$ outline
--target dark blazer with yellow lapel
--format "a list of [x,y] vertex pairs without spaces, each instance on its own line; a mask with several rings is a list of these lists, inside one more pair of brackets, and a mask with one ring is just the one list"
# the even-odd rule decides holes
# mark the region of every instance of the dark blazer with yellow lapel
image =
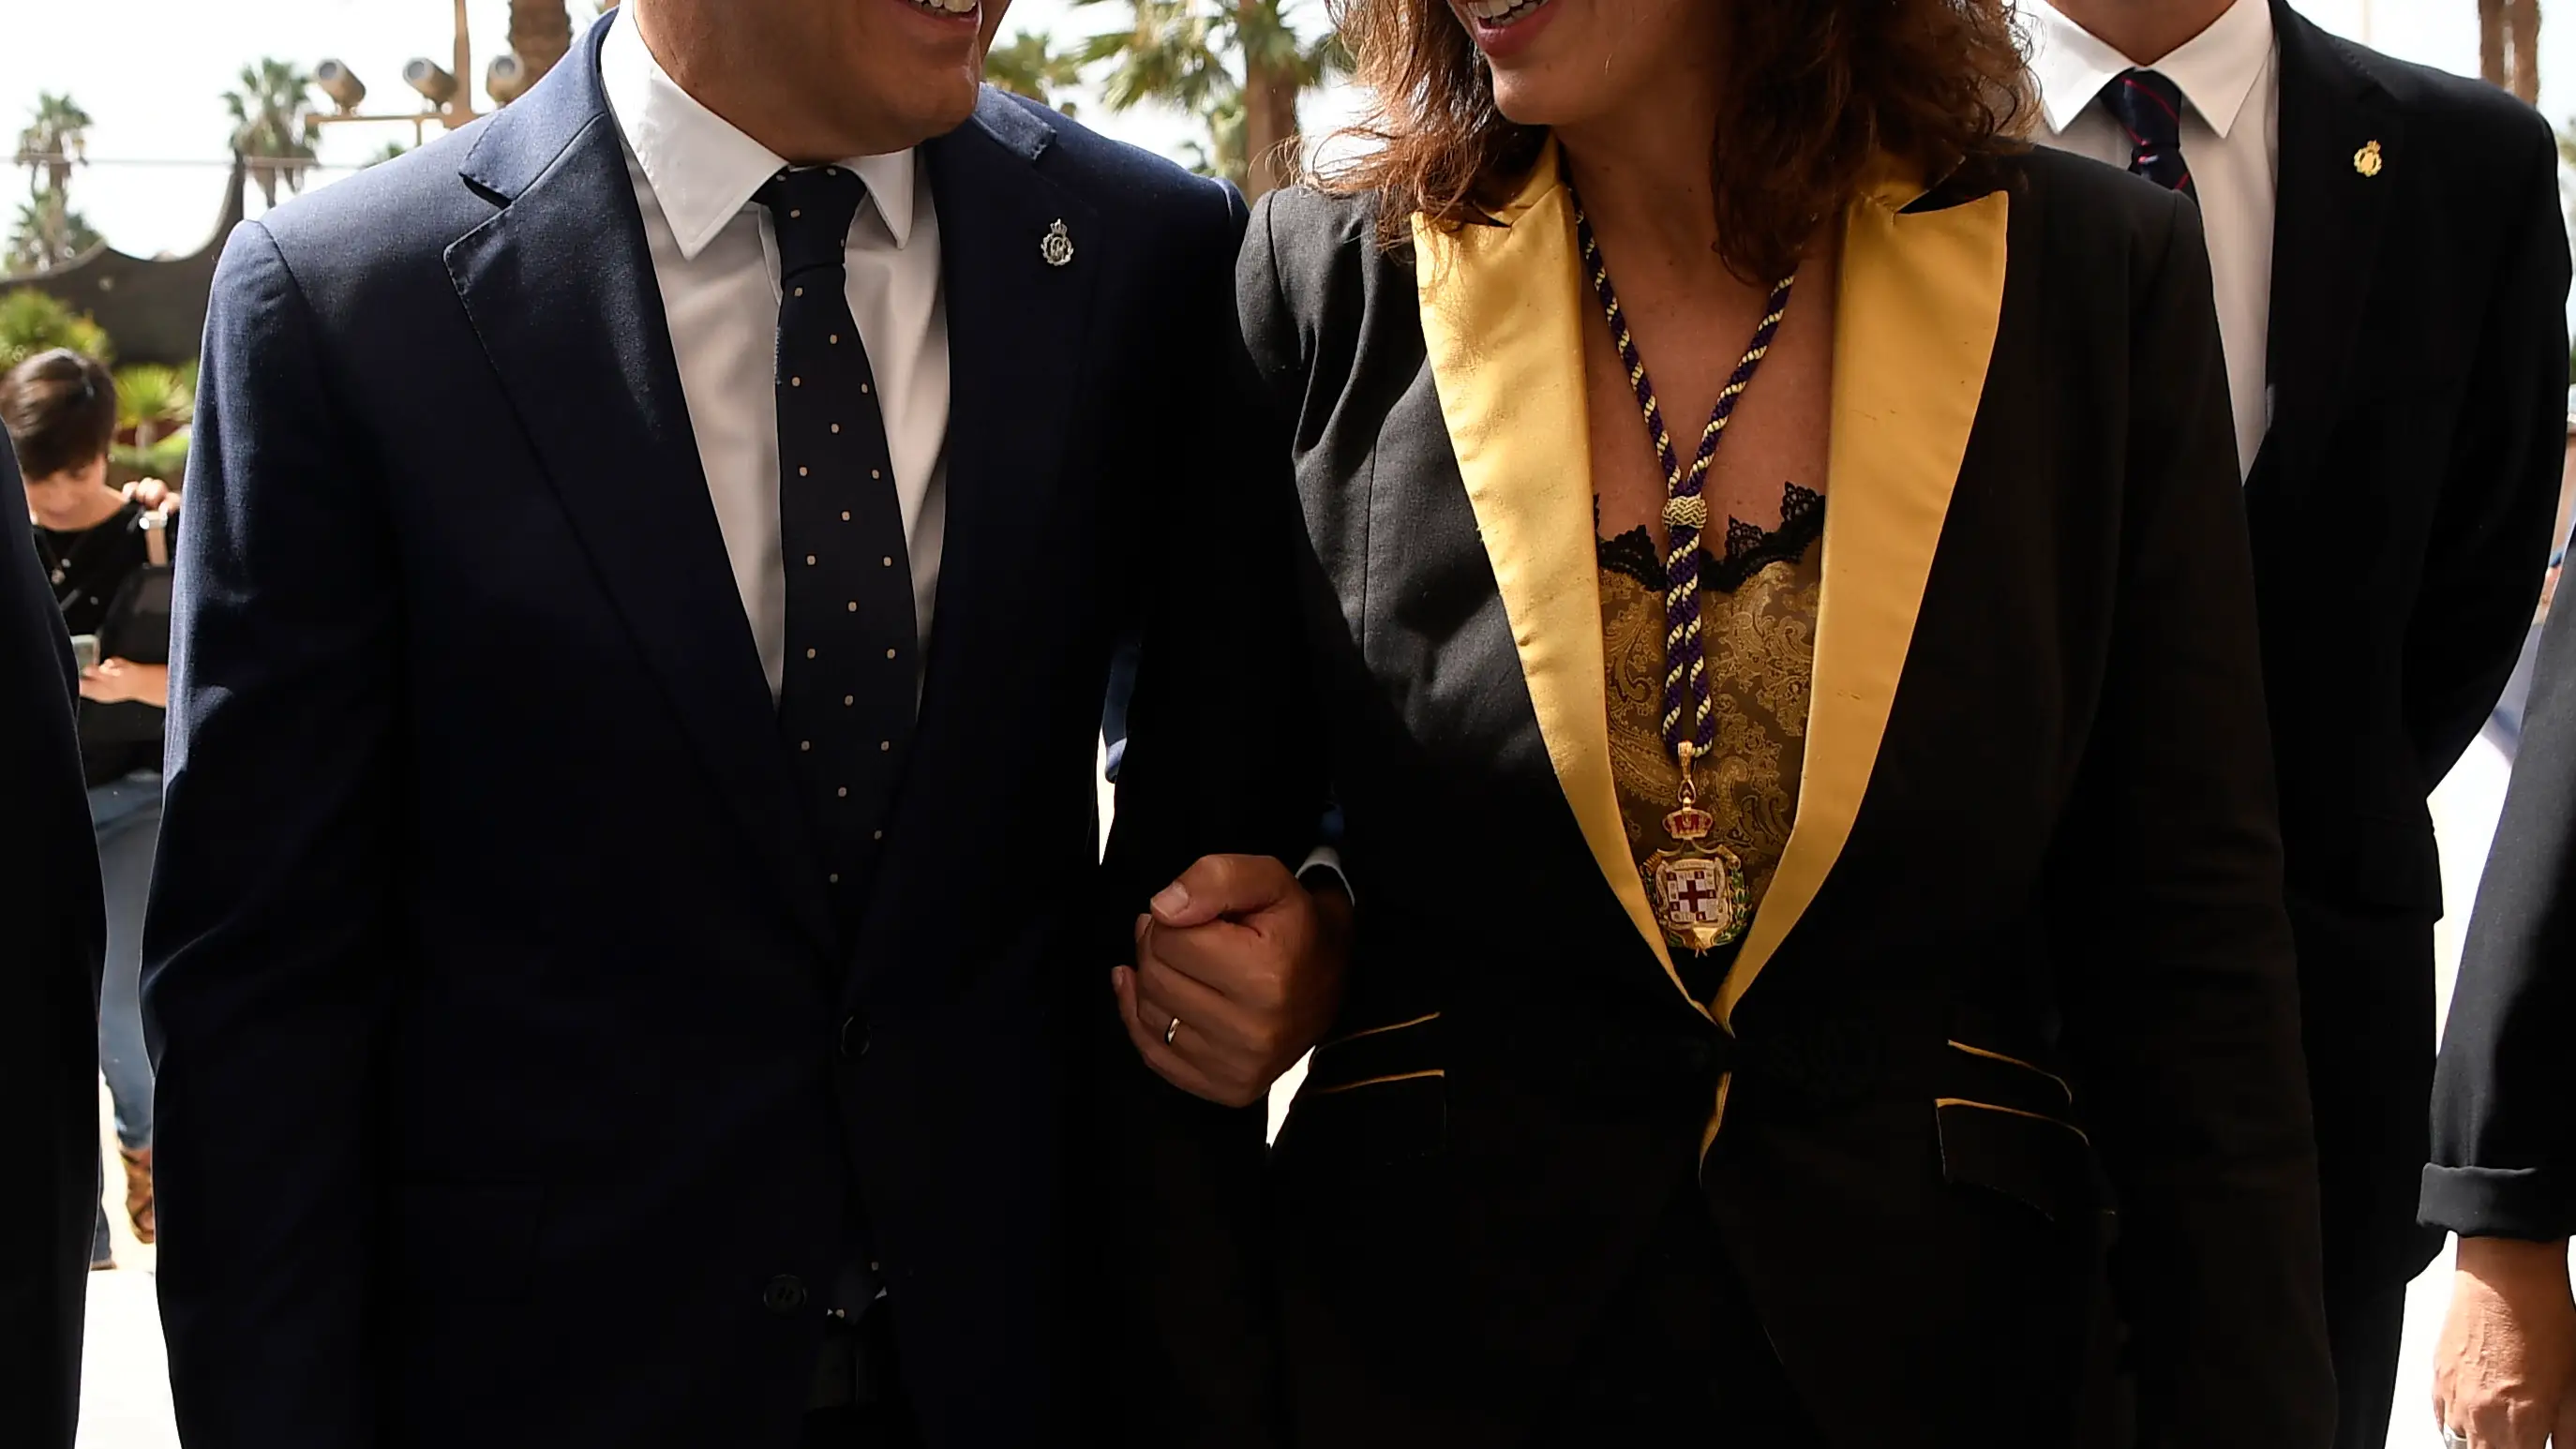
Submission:
[[2330,35],[2276,2],[2281,98],[2270,342],[2271,423],[2247,486],[2270,704],[2277,739],[2287,868],[2317,1111],[2330,1274],[2358,1294],[2394,1295],[2432,1256],[2440,1235],[2412,1227],[2433,1066],[2432,926],[2446,904],[2426,798],[2482,727],[2524,644],[2548,551],[2565,441],[2569,263],[2551,128],[2531,108],[2493,86],[2394,60]]
[[[700,467],[621,145],[598,85],[595,36],[527,96],[484,124],[278,211],[233,236],[215,286],[179,613],[170,792],[149,993],[163,1036],[164,1305],[182,1430],[197,1444],[793,1445],[833,1283],[862,1206],[892,1294],[905,1379],[932,1445],[1044,1443],[1072,1438],[1091,1303],[1080,1186],[1084,1040],[1109,1003],[1094,927],[1096,732],[1112,641],[1131,632],[1213,659],[1234,641],[1189,637],[1248,533],[1216,512],[1211,359],[1236,347],[1227,287],[1243,210],[1226,190],[997,94],[923,154],[940,219],[953,389],[945,566],[913,750],[886,823],[887,855],[852,947],[839,945]],[[1149,609],[1146,584],[1184,590],[1191,608]],[[1061,223],[1075,252],[1051,265],[1040,243]]]
[[1248,335],[1295,455],[1313,553],[1307,577],[1361,926],[1344,1021],[1322,1048],[1275,1150],[1287,1395],[1277,1414],[1303,1444],[1504,1443],[1551,1392],[1655,1221],[1701,1160],[1734,1257],[1806,1406],[1837,1444],[2061,1443],[2070,1431],[2106,1207],[2119,1213],[2118,1276],[2151,1429],[2218,1444],[2321,1444],[2331,1412],[2317,1302],[2314,1190],[2245,545],[2204,249],[2190,208],[2103,167],[2039,154],[1984,160],[1933,192],[1885,180],[1847,212],[1812,710],[1795,832],[1720,998],[1688,1000],[1654,929],[1612,794],[1581,365],[1584,304],[1565,196],[1550,160],[1491,222],[1381,250],[1371,203],[1291,191],[1259,212],[1237,282]]

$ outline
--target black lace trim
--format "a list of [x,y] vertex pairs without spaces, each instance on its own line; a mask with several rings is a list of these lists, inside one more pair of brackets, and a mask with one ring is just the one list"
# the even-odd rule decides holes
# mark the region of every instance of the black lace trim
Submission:
[[[1784,483],[1780,526],[1769,531],[1730,517],[1727,522],[1723,557],[1704,558],[1700,577],[1702,588],[1730,594],[1763,569],[1777,562],[1798,560],[1822,536],[1825,496],[1792,483]],[[1598,565],[1620,573],[1653,590],[1663,591],[1668,579],[1648,526],[1640,525],[1616,537],[1597,540]]]

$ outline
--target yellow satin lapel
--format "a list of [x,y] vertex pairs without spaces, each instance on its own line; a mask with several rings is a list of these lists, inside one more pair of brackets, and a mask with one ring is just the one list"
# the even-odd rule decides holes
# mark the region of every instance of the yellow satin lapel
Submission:
[[1827,511],[1809,726],[1795,826],[1714,1011],[1723,1025],[1817,895],[1849,837],[1880,748],[1946,515],[1976,417],[1998,329],[2007,265],[2008,196],[2000,191],[1961,206],[1900,215],[1922,188],[1891,185],[1876,188],[1849,206],[1842,257],[1831,420]]
[[1652,913],[1627,840],[1612,775],[1583,366],[1584,292],[1570,204],[1552,149],[1519,197],[1490,226],[1472,225],[1451,234],[1415,218],[1420,317],[1445,423],[1510,622],[1527,688],[1555,772],[1597,865],[1677,989],[1683,990]]

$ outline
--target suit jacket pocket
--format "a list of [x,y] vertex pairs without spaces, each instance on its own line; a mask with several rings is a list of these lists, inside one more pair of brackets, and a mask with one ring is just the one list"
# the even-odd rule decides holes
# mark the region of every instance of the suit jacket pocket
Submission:
[[531,1288],[546,1191],[535,1184],[408,1183],[397,1186],[392,1253],[396,1282],[413,1302],[497,1303],[523,1300]]
[[1342,1165],[1364,1167],[1429,1156],[1441,1150],[1446,1132],[1445,1072],[1438,1049],[1438,1013],[1351,1031],[1317,1047],[1276,1147],[1282,1167]]
[[2089,1222],[2094,1208],[2090,1148],[2086,1135],[2069,1121],[2000,1104],[1960,1098],[1941,1098],[1935,1102],[1943,1176],[1948,1183],[1977,1187],[2018,1200],[2063,1227],[2072,1228]]
[[1943,1176],[1950,1184],[1975,1186],[2013,1198],[2065,1227],[2088,1221],[2096,1205],[2090,1141],[2074,1121],[2072,1089],[2064,1078],[2025,1058],[1954,1039],[1946,1059],[1942,1094],[1935,1103]]

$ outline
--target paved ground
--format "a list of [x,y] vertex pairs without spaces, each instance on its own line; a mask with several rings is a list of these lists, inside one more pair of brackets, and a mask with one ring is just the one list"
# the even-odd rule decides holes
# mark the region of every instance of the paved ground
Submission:
[[[134,1244],[120,1217],[116,1225],[118,1270],[91,1275],[90,1340],[79,1449],[178,1449],[171,1421],[166,1365],[153,1299],[153,1249]],[[2439,932],[2440,1000],[2446,1009],[2458,950],[2458,924],[2466,919],[2508,773],[2502,759],[2482,741],[2434,797],[2435,817],[2441,831],[2446,893],[2455,915]],[[2389,1449],[2439,1449],[2428,1405],[2429,1356],[2448,1292],[2449,1261],[2446,1253],[2410,1291],[2408,1332],[2397,1406],[2388,1440]],[[1274,1121],[1302,1077],[1302,1066],[1282,1083],[1274,1101]],[[107,1131],[103,1104],[102,1135]]]

